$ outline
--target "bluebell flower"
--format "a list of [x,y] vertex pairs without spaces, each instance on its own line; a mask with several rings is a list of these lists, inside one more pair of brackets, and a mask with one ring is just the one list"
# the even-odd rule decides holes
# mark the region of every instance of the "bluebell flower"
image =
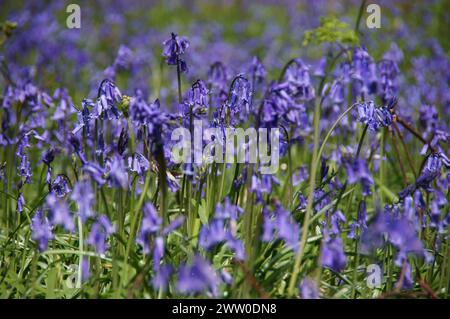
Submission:
[[378,63],[378,67],[380,75],[379,81],[380,85],[381,97],[384,102],[397,95],[398,91],[397,82],[397,76],[399,73],[399,69],[396,61],[389,59],[383,59]]
[[263,82],[266,76],[266,71],[263,65],[259,59],[255,56],[254,55],[250,68],[250,73],[252,77],[252,82],[255,82],[255,84]]
[[85,222],[89,217],[94,217],[95,213],[93,209],[93,206],[95,202],[95,194],[92,189],[91,184],[88,180],[84,179],[85,180],[78,181],[75,185],[71,195],[71,199],[77,203],[78,207],[78,213],[82,221]]
[[320,294],[318,285],[316,281],[309,277],[305,277],[300,284],[300,294],[302,299],[320,299]]
[[150,164],[146,157],[140,153],[139,152],[135,152],[132,156],[128,157],[128,169],[133,172],[137,174],[141,177],[143,177],[145,172],[149,171]]
[[303,165],[297,169],[297,171],[293,173],[292,180],[293,186],[296,186],[309,179],[309,175],[308,168],[304,165]]
[[222,62],[218,61],[211,65],[208,72],[208,84],[209,84],[220,89],[225,89],[228,78],[227,72],[227,68],[226,67]]
[[354,184],[358,182],[361,184],[363,196],[367,196],[371,194],[371,187],[374,183],[373,178],[371,174],[368,169],[366,161],[360,158],[359,159],[346,161],[345,166],[347,173],[347,180],[349,184]]
[[378,131],[382,127],[387,127],[391,125],[393,121],[393,116],[388,106],[376,107],[373,101],[364,102],[358,103],[357,107],[358,113],[358,120],[362,123],[368,125],[369,130],[374,131]]
[[52,173],[52,169],[51,164],[53,161],[57,152],[55,148],[52,147],[43,153],[41,161],[47,166],[46,183],[50,185],[51,181]]
[[25,202],[24,197],[22,192],[20,190],[17,200],[16,211],[19,213],[23,212],[23,209],[25,205]]
[[163,50],[162,54],[166,59],[166,63],[169,65],[176,65],[179,63],[181,72],[187,72],[187,67],[186,63],[181,57],[189,46],[189,43],[186,37],[180,37],[174,33],[171,33],[171,38],[163,42]]
[[82,167],[83,172],[87,174],[100,186],[106,183],[106,175],[105,177],[106,172],[103,168],[96,164],[86,162]]
[[203,225],[199,234],[199,245],[208,250],[213,248],[217,245],[223,243],[235,253],[235,258],[242,261],[245,257],[244,247],[242,242],[236,237],[236,233],[235,224],[239,215],[242,214],[242,209],[239,207],[231,204],[227,197],[223,206],[219,204],[217,205],[214,217],[207,225]]
[[434,190],[431,186],[431,182],[435,180],[440,174],[442,165],[442,161],[439,155],[435,154],[431,154],[428,158],[424,167],[420,175],[416,181],[416,186],[422,188],[428,192],[432,192]]
[[160,229],[162,225],[162,218],[158,214],[154,206],[150,203],[146,203],[143,208],[144,216],[143,214],[142,222],[137,240],[137,243],[143,247],[144,254],[150,252],[149,240],[149,236],[157,233]]
[[282,81],[287,84],[287,91],[290,96],[295,99],[304,101],[308,101],[314,98],[315,94],[315,91],[310,79],[309,70],[309,66],[302,61],[303,60],[296,58],[290,65],[286,70],[284,77]]
[[64,200],[59,198],[53,193],[49,193],[46,198],[46,203],[48,207],[48,215],[50,222],[54,225],[60,225],[64,227],[68,231],[74,231],[75,227],[72,216],[69,211],[69,208],[67,204]]
[[256,201],[259,203],[263,202],[263,195],[266,194],[270,194],[272,191],[273,185],[279,185],[280,183],[278,179],[273,175],[269,174],[263,174],[260,179],[255,175],[252,176],[251,182],[251,186],[250,190],[255,193],[256,197]]
[[157,291],[161,290],[165,291],[167,289],[168,283],[170,278],[173,273],[173,269],[171,265],[161,265],[157,270],[152,278],[151,283],[154,289],[159,290]]
[[51,184],[51,192],[52,192],[58,197],[63,197],[71,191],[70,187],[69,186],[69,182],[67,176],[60,174],[58,174],[55,178]]
[[190,264],[181,265],[178,275],[177,289],[180,293],[187,294],[196,294],[204,292],[213,296],[218,296],[218,285],[220,284],[220,280],[212,266],[200,256],[196,255]]
[[107,173],[107,178],[111,186],[124,189],[127,189],[129,185],[128,179],[128,175],[123,158],[119,154],[115,154],[112,159],[107,165],[108,172]]
[[18,168],[18,175],[25,178],[25,183],[31,183],[31,177],[32,175],[31,170],[31,166],[27,155],[23,155],[19,158],[21,159],[20,164]]
[[380,248],[387,243],[391,244],[397,249],[396,264],[400,267],[408,254],[413,254],[417,256],[425,257],[427,260],[429,256],[424,249],[422,242],[418,239],[417,230],[413,221],[409,220],[408,216],[400,215],[396,207],[390,207],[386,206],[383,212],[377,212],[373,222],[369,225],[367,229],[362,232],[359,250],[362,254],[371,254],[375,249]]
[[[150,244],[151,240],[151,236],[167,235],[171,232],[180,227],[181,227],[184,221],[184,217],[182,216],[175,219],[164,228],[162,226],[163,222],[156,209],[152,203],[149,202],[144,204],[143,209],[144,214],[142,220],[141,226],[136,241],[143,249],[144,254],[150,253],[151,249]],[[156,251],[162,252],[159,246]],[[162,243],[157,243],[160,245]]]
[[239,116],[239,120],[246,119],[251,110],[250,111],[250,107],[252,102],[252,94],[253,94],[250,82],[242,75],[237,75],[233,80],[230,89],[228,97],[225,103],[224,113],[221,113],[220,115],[224,123],[228,123],[226,117],[226,110],[230,111],[230,124],[233,125],[237,122],[235,115]]
[[336,272],[341,272],[345,267],[347,263],[347,258],[345,254],[342,239],[339,237],[327,237],[324,241],[321,252],[321,265],[324,267],[329,268]]
[[189,127],[190,116],[192,111],[192,115],[196,118],[200,118],[206,115],[209,107],[209,91],[205,83],[201,80],[197,80],[191,87],[191,89],[187,92],[182,104],[182,114],[184,121],[184,126]]
[[43,214],[41,210],[37,210],[36,214],[32,217],[31,229],[32,233],[31,238],[37,242],[39,251],[44,252],[48,247],[48,242],[54,238],[52,231],[52,227],[47,218]]
[[107,216],[101,215],[93,224],[90,232],[86,241],[87,244],[95,248],[96,252],[100,254],[104,254],[109,247],[107,241],[108,237],[114,233],[115,233],[115,227],[112,225]]
[[274,212],[271,212],[266,208],[263,209],[263,233],[261,239],[263,241],[268,242],[279,239],[284,241],[288,247],[294,251],[295,253],[299,253],[299,248],[300,228],[297,222],[293,218],[290,213],[286,210],[277,202]]
[[84,128],[85,130],[86,136],[90,136],[90,121],[98,116],[91,111],[92,110],[96,107],[96,106],[94,102],[92,100],[88,99],[83,99],[82,102],[82,107],[81,111],[77,112],[78,123],[71,133],[76,134],[80,129]]
[[96,104],[96,108],[93,117],[97,117],[101,116],[105,113],[106,118],[111,119],[111,113],[117,118],[119,117],[119,112],[117,104],[122,101],[122,95],[120,91],[117,87],[112,81],[108,79],[104,79],[99,86]]
[[366,204],[364,200],[360,202],[359,206],[357,219],[356,221],[351,223],[350,226],[350,231],[348,235],[348,237],[353,239],[357,237],[357,232],[358,228],[361,232],[367,228],[367,215]]

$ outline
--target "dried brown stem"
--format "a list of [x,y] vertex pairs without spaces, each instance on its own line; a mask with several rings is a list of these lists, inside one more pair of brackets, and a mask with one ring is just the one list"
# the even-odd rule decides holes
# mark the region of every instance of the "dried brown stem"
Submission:
[[393,142],[394,149],[399,162],[400,168],[402,175],[404,184],[407,185],[408,185],[408,181],[404,166],[400,153],[396,138],[395,137],[395,133],[391,130],[390,130],[392,142]]
[[399,137],[406,154],[409,165],[414,175],[415,179],[417,179],[417,173],[415,169],[414,164],[412,160],[411,154],[410,154],[406,144],[404,140],[403,135],[400,130],[396,122],[394,122],[393,125],[397,134]]

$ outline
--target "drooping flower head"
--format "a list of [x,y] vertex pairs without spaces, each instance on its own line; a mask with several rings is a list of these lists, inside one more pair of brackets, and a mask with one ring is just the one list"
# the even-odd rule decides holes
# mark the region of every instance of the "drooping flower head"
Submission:
[[75,229],[75,225],[67,204],[63,199],[59,198],[53,193],[49,193],[46,198],[46,203],[48,207],[48,215],[50,222],[54,225],[60,225],[64,227],[68,231],[72,231]]
[[300,284],[300,294],[302,299],[320,299],[320,294],[318,286],[316,281],[309,277],[305,277]]
[[181,57],[189,46],[188,40],[184,37],[180,37],[174,33],[171,33],[171,38],[163,42],[163,50],[162,54],[166,59],[166,63],[169,65],[179,65],[181,72],[187,72],[187,67],[186,63]]
[[98,92],[96,105],[97,107],[95,116],[102,116],[104,113],[106,118],[111,119],[113,114],[118,119],[119,115],[118,103],[122,101],[122,95],[115,83],[108,79],[104,79],[101,83],[98,89]]
[[109,246],[108,247],[107,238],[115,232],[115,227],[112,225],[107,216],[103,215],[102,214],[92,226],[88,237],[86,243],[90,245],[96,249],[97,253],[101,254],[105,253]]
[[218,296],[218,286],[220,282],[219,278],[214,269],[209,263],[200,256],[196,255],[193,260],[192,263],[181,266],[178,274],[177,290],[181,293],[186,294],[196,294],[204,292],[213,296]]
[[88,218],[92,217],[96,214],[93,209],[93,206],[95,202],[95,194],[92,189],[90,182],[86,179],[78,181],[75,185],[71,195],[71,199],[77,203],[78,207],[78,213],[82,221],[85,222]]
[[37,241],[38,245],[39,251],[43,252],[47,249],[49,241],[54,238],[52,231],[52,227],[47,218],[43,214],[41,210],[38,210],[32,219],[31,227],[32,233],[31,238],[36,241]]
[[342,271],[345,267],[347,263],[347,259],[344,250],[342,239],[339,237],[330,237],[325,239],[322,247],[321,256],[321,265],[324,267],[329,268],[336,272]]
[[50,186],[51,192],[52,192],[58,197],[63,197],[71,191],[70,187],[69,186],[69,182],[67,176],[62,174],[58,174],[53,181]]

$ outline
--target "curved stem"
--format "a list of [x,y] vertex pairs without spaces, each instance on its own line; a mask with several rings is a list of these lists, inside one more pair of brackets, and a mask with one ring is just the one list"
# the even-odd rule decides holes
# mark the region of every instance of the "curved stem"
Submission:
[[301,262],[304,252],[305,245],[307,240],[310,215],[311,215],[313,207],[314,193],[315,183],[318,164],[326,144],[332,133],[339,123],[357,104],[356,102],[343,113],[339,117],[333,124],[324,139],[318,152],[316,154],[319,136],[318,128],[320,113],[320,103],[316,102],[314,117],[314,124],[315,128],[314,137],[314,146],[312,167],[310,176],[309,189],[310,190],[307,201],[307,205],[302,230],[299,253],[297,254],[291,278],[289,284],[288,292],[289,296],[294,296],[294,287],[301,269]]

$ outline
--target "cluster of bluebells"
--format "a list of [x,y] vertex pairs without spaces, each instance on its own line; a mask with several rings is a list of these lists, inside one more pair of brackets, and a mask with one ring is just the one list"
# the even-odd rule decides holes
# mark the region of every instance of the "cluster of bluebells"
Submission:
[[[448,127],[440,115],[439,103],[443,98],[448,105],[448,74],[438,68],[449,64],[439,45],[433,44],[433,54],[438,60],[430,68],[441,76],[434,86],[422,84],[428,59],[424,57],[413,60],[416,83],[412,87],[419,93],[409,94],[397,105],[402,76],[399,66],[404,58],[401,51],[394,43],[378,62],[362,47],[353,48],[331,73],[328,58],[319,59],[317,67],[307,59],[294,58],[283,67],[278,62],[280,51],[290,52],[289,44],[266,54],[264,59],[253,55],[259,49],[251,40],[231,52],[222,38],[224,30],[210,29],[218,40],[207,47],[207,54],[198,54],[189,48],[201,47],[200,36],[189,39],[173,33],[162,44],[162,56],[179,81],[189,81],[189,86],[174,104],[170,91],[164,88],[150,90],[144,61],[156,60],[146,47],[156,41],[161,44],[161,37],[152,30],[148,36],[134,36],[120,46],[111,65],[98,74],[90,74],[96,92],[78,104],[65,87],[56,87],[52,94],[40,88],[29,69],[21,69],[12,62],[1,100],[2,119],[0,137],[0,145],[13,154],[14,177],[4,175],[2,166],[0,176],[16,197],[16,212],[33,212],[28,205],[35,202],[26,191],[35,183],[48,192],[31,219],[31,238],[42,253],[61,232],[85,234],[86,249],[101,255],[115,256],[113,240],[136,227],[137,256],[151,263],[150,285],[158,292],[173,290],[184,295],[220,296],[220,284],[231,285],[236,277],[223,268],[217,270],[216,253],[225,248],[233,261],[245,263],[249,258],[244,239],[249,228],[258,228],[263,248],[279,245],[287,251],[288,257],[303,254],[300,250],[301,227],[307,205],[305,194],[312,191],[315,232],[321,235],[318,265],[337,273],[344,271],[349,263],[348,243],[358,244],[360,254],[372,256],[389,245],[395,248],[395,263],[405,274],[402,288],[412,288],[414,281],[409,257],[414,256],[430,263],[437,254],[437,247],[426,247],[420,230],[429,228],[437,232],[437,244],[446,235],[450,219],[448,209],[449,163],[444,145],[449,141]],[[237,168],[229,194],[215,206],[182,193],[191,191],[202,197],[210,186],[213,169],[192,164],[177,166],[170,158],[170,132],[179,125],[192,129],[192,120],[201,120],[205,126],[222,128],[253,125],[259,128],[282,128],[280,155],[286,155],[298,146],[310,151],[309,138],[313,131],[311,109],[320,100],[321,114],[319,133],[327,131],[348,106],[348,98],[356,102],[356,111],[345,117],[332,138],[348,143],[358,124],[372,132],[391,128],[398,114],[406,114],[409,121],[416,115],[405,110],[405,105],[418,105],[416,98],[420,101],[418,122],[426,142],[420,153],[425,159],[417,178],[398,193],[399,201],[377,209],[373,217],[368,208],[377,183],[373,174],[377,168],[370,155],[379,152],[373,133],[367,152],[355,157],[353,145],[344,145],[349,154],[336,147],[329,157],[324,155],[318,183],[314,189],[306,189],[310,173],[306,165],[283,171],[278,175],[262,175],[247,164]],[[39,49],[36,65],[39,71],[55,57],[63,57],[56,44],[61,40],[63,49],[69,52],[67,59],[95,71],[93,60],[77,49],[78,40],[43,25],[50,24],[51,15],[46,13],[32,21],[45,31],[42,36],[33,31],[29,37],[23,34],[6,50],[8,56],[27,47],[28,38],[37,37],[32,41]],[[361,190],[356,216],[334,204],[348,186]],[[203,210],[211,208],[199,222],[198,238],[185,238],[193,202]],[[320,298],[319,282],[307,275],[297,283],[301,298]],[[283,201],[285,183],[291,183],[299,203],[292,210]],[[254,200],[252,208],[260,215],[248,229],[243,226],[247,211],[239,206]],[[164,210],[157,200],[162,196],[165,183],[171,192],[169,205],[180,205],[180,209]],[[129,96],[117,87],[122,72],[129,72]],[[181,257],[169,250],[175,242],[184,244],[191,255]],[[281,74],[277,80],[270,82],[266,66],[280,66]],[[277,30],[266,28],[262,36],[268,42],[275,38]],[[108,19],[117,18],[120,26],[122,16],[108,7]],[[88,261],[84,258],[82,263],[85,280],[89,274]],[[106,28],[98,38],[108,39],[112,31]],[[190,70],[205,79],[193,78],[188,72],[187,55]],[[302,15],[306,23],[314,25],[313,18]],[[17,16],[21,23],[27,19],[26,14]],[[136,225],[130,223],[131,215],[137,216]],[[49,74],[61,76],[58,71],[49,69]],[[130,200],[134,205],[124,205],[124,197]],[[246,28],[244,24],[234,28],[236,32]],[[263,271],[256,273],[259,281],[264,276]],[[41,149],[40,156],[34,156],[34,149]],[[82,79],[75,71],[72,78]],[[73,81],[76,88],[83,81]],[[413,137],[403,130],[406,139]],[[290,25],[298,17],[290,17]],[[126,32],[120,38],[128,40]],[[332,175],[328,165],[334,165]]]

